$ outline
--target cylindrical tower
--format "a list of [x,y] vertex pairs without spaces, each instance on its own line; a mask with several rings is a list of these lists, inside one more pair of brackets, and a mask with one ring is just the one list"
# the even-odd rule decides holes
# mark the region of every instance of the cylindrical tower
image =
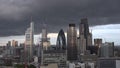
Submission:
[[67,58],[70,62],[71,61],[77,60],[77,42],[76,44],[77,40],[77,33],[75,28],[75,24],[69,24],[69,27],[67,33]]

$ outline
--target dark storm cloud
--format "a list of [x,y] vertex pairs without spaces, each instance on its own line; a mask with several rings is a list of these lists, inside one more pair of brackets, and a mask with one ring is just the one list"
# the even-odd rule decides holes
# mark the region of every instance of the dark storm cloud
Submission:
[[70,23],[74,23],[78,24],[79,23],[81,18],[86,17],[88,17],[89,23],[91,25],[97,25],[112,24],[116,24],[120,22],[120,8],[119,10],[120,4],[119,6],[120,1],[118,0],[82,0],[0,0],[0,35],[11,35],[24,34],[25,31],[28,26],[29,28],[30,17],[32,16],[35,23],[35,31],[36,33],[40,33],[42,27],[42,23],[45,22],[47,23],[48,28],[50,32],[57,32],[62,28],[67,29],[68,24]]

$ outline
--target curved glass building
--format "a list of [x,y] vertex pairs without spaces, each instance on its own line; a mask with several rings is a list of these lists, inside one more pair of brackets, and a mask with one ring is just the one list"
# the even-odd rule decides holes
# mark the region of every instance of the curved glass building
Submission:
[[66,40],[65,35],[63,30],[61,29],[59,32],[57,39],[56,45],[57,49],[61,50],[65,50],[66,48]]

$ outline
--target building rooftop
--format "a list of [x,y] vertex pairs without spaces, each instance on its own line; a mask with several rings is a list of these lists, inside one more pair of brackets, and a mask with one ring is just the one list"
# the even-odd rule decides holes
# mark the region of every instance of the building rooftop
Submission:
[[44,53],[65,53],[65,50],[45,50]]

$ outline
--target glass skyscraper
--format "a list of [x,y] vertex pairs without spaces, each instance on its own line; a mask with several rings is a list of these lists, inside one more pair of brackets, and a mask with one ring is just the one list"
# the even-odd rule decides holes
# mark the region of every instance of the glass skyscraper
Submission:
[[31,60],[33,56],[33,51],[34,39],[34,22],[31,21],[30,26],[26,31],[25,34],[25,50],[27,50],[29,54],[28,55],[29,60]]
[[86,47],[89,46],[93,45],[92,44],[92,35],[89,31],[89,27],[87,18],[83,18],[82,20],[81,18],[81,21],[79,29],[79,33],[80,37],[82,34],[86,40]]
[[59,32],[57,39],[56,45],[58,50],[66,50],[66,40],[65,35],[63,30],[61,29]]
[[75,24],[69,24],[69,27],[67,33],[67,58],[70,62],[71,61],[77,60],[77,42],[76,44],[77,40],[77,33],[75,28]]

